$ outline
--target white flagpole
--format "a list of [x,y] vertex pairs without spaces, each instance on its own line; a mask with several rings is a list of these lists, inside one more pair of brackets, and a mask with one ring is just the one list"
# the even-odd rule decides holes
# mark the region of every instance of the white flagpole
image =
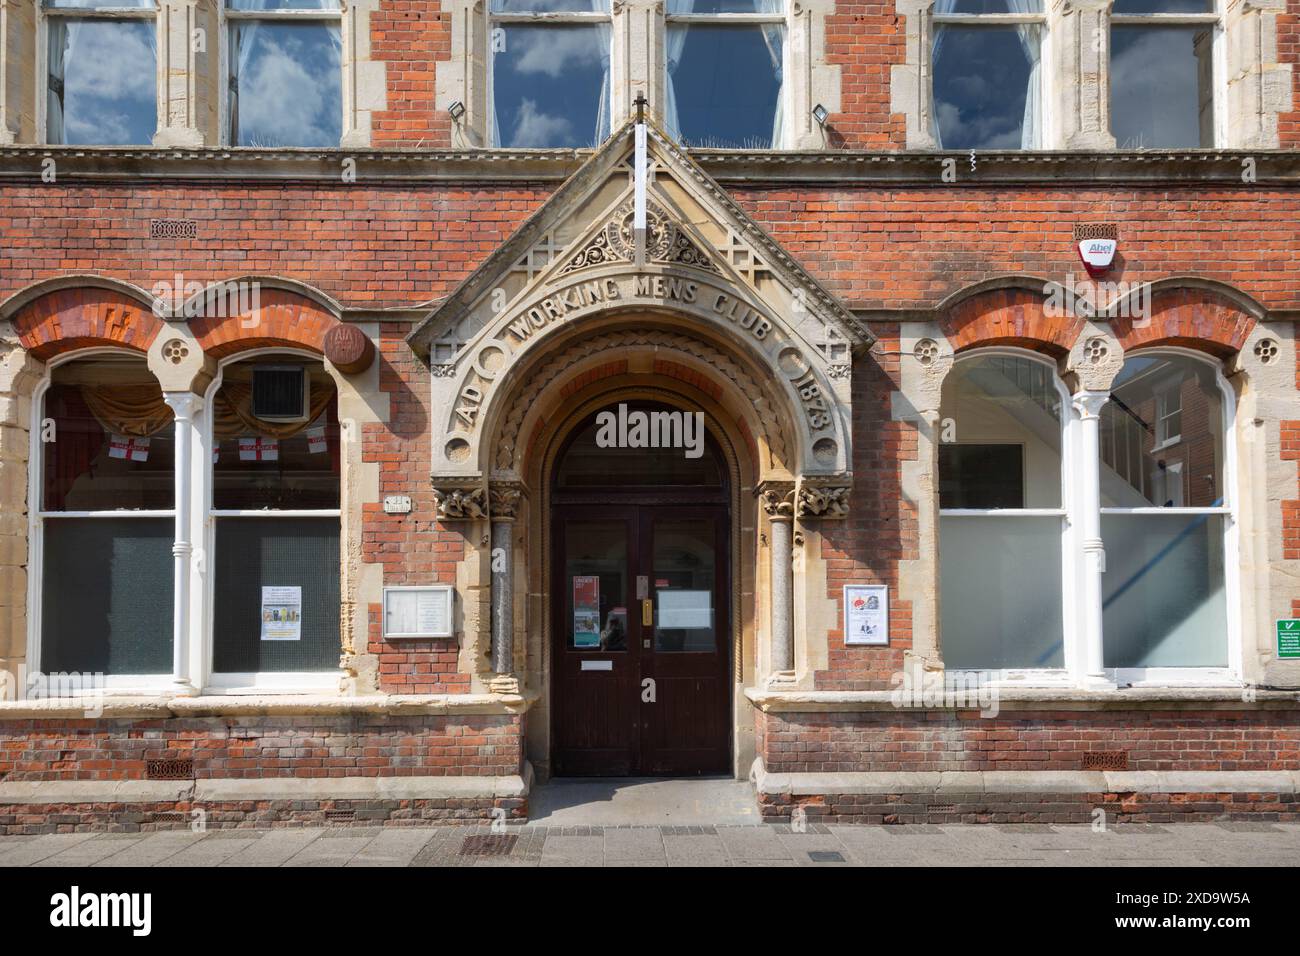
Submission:
[[647,133],[644,116],[644,108],[646,101],[643,94],[639,94],[635,101],[637,108],[637,120],[635,128],[634,187],[634,233],[636,266],[639,268],[645,265],[647,209],[646,205],[647,153]]

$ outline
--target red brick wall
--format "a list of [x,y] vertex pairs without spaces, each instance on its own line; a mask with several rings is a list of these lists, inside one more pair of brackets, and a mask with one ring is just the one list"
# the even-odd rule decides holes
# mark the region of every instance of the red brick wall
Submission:
[[384,0],[371,18],[371,58],[386,63],[387,110],[372,112],[372,145],[377,148],[422,146],[432,148],[460,145],[451,143],[451,124],[445,108],[450,104],[436,102],[435,63],[451,59],[451,18],[435,0]]
[[[1283,63],[1300,64],[1300,0],[1288,0],[1285,12],[1278,15],[1276,34],[1278,60]],[[1300,144],[1300,111],[1282,113],[1279,117],[1279,137],[1281,148],[1294,148]],[[1292,77],[1294,103],[1300,103],[1300,69],[1293,68]]]
[[826,19],[825,49],[827,62],[841,67],[841,111],[831,115],[827,125],[827,141],[832,147],[858,149],[903,149],[907,143],[904,115],[890,112],[890,74],[892,65],[905,63],[904,20],[895,14],[895,0],[866,0],[862,2],[842,1]]
[[1004,713],[987,720],[974,711],[891,712],[758,714],[760,753],[769,772],[900,772],[1066,770],[1082,770],[1082,754],[1095,751],[1127,752],[1129,771],[1181,771],[1300,770],[1300,711],[1188,712],[1092,712],[1058,711]]
[[0,722],[0,778],[7,780],[106,780],[145,779],[148,760],[193,760],[195,778],[355,777],[490,775],[514,775],[522,772],[522,718],[515,716],[372,716],[322,717],[301,715],[288,717],[163,719],[21,720]]
[[836,603],[836,622],[843,622],[842,591],[845,584],[877,583],[890,586],[890,642],[888,647],[845,646],[841,625],[829,632],[828,668],[814,674],[818,689],[857,690],[889,688],[891,675],[902,669],[904,652],[912,647],[911,604],[897,598],[898,561],[917,558],[917,529],[915,511],[901,494],[901,463],[917,457],[917,438],[913,424],[891,421],[891,395],[899,385],[899,326],[882,324],[873,327],[879,341],[870,357],[858,360],[854,367],[853,478],[852,504],[846,520],[822,522],[823,543],[822,557],[827,567],[827,597]]

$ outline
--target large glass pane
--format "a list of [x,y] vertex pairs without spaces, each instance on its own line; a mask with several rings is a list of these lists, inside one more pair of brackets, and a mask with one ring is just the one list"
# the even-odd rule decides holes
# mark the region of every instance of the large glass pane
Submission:
[[45,673],[64,672],[147,675],[172,673],[173,581],[173,521],[165,518],[53,518],[43,521],[43,560],[40,669]]
[[935,15],[950,14],[1039,14],[1043,12],[1041,0],[938,0],[934,9]]
[[1128,358],[1112,386],[1112,394],[1100,417],[1100,481],[1103,507],[1212,507],[1224,504],[1224,420],[1223,397],[1212,365],[1182,356],[1139,356]]
[[[976,446],[970,449],[940,451],[940,505],[946,508],[986,508],[1001,507],[1056,508],[1061,506],[1061,401],[1052,367],[1032,360],[1013,356],[985,356],[959,361],[944,382],[941,406],[940,445]],[[1014,465],[1017,454],[1021,463],[1019,472]]]
[[1112,15],[1127,15],[1159,13],[1214,13],[1214,0],[1114,0]]
[[493,98],[495,113],[495,144],[506,147],[591,147],[604,140],[609,130],[608,100],[610,41],[609,24],[577,25],[503,25],[495,28],[493,43]]
[[1108,565],[1103,576],[1104,665],[1108,667],[1221,667],[1227,665],[1227,624],[1224,557],[1224,517],[1219,515],[1107,515],[1101,518]]
[[213,614],[214,670],[219,673],[235,673],[332,670],[338,667],[340,652],[340,525],[339,518],[217,518],[214,594],[218,595]]
[[[557,470],[556,484],[559,489],[573,490],[588,487],[618,487],[664,485],[721,488],[724,482],[724,472],[714,447],[694,414],[651,403],[626,403],[621,414],[618,406],[596,414],[569,445]],[[618,430],[629,441],[610,445],[606,439],[617,437]],[[643,428],[635,416],[645,415]],[[614,415],[613,419],[599,419],[602,414]],[[625,424],[618,428],[620,413]],[[655,446],[642,443],[655,440]]]
[[492,0],[491,9],[493,13],[512,14],[547,12],[610,13],[610,0]]
[[1115,25],[1111,30],[1110,107],[1112,130],[1119,148],[1128,149],[1213,146],[1213,123],[1212,28],[1191,26],[1152,27]]
[[250,362],[228,366],[213,403],[213,507],[218,510],[289,509],[332,509],[340,507],[340,446],[335,383],[320,365],[308,365],[307,419],[298,422],[268,421],[253,415],[252,377],[258,365]]
[[717,643],[715,610],[716,606],[715,522],[711,517],[678,521],[659,520],[654,522],[652,582],[654,587],[655,615],[654,650],[659,651],[713,652]]
[[1017,149],[1037,147],[1040,92],[1040,28],[1036,25],[970,27],[938,24],[934,30],[933,65],[933,102],[935,130],[942,149]]
[[154,8],[153,0],[44,0],[44,6],[57,9],[129,9]]
[[627,523],[620,521],[571,521],[565,525],[565,609],[564,626],[567,632],[567,646],[577,650],[600,651],[624,651],[628,649],[629,625],[628,554]]
[[46,134],[49,143],[104,145],[142,145],[151,143],[157,127],[156,78],[156,28],[153,20],[85,20],[60,17],[48,20],[48,76]]
[[781,144],[780,92],[782,87],[784,28],[782,24],[717,25],[671,23],[667,30],[667,73],[672,88],[665,113],[667,125],[686,145],[709,148],[752,149],[778,148]]
[[245,11],[283,10],[290,9],[336,11],[341,10],[341,0],[227,0],[227,7],[232,10]]
[[941,651],[946,667],[953,669],[1056,668],[1063,667],[1062,564],[1062,519],[1054,517],[1002,517],[940,516]]
[[339,145],[342,120],[341,91],[341,35],[338,23],[288,23],[244,21],[231,21],[229,53],[230,81],[229,108],[231,145],[267,147],[330,147]]
[[51,511],[169,510],[174,504],[174,417],[155,378],[141,360],[100,359],[73,362],[56,368],[44,397],[42,510]]

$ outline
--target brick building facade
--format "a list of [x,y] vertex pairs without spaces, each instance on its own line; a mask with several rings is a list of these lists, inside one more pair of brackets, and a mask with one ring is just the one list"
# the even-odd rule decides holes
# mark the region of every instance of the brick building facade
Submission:
[[[1019,149],[944,150],[936,139],[937,32],[985,12],[925,2],[808,3],[738,15],[782,27],[784,133],[767,149],[685,148],[666,110],[674,23],[691,24],[691,9],[634,0],[609,12],[614,48],[603,60],[608,132],[593,149],[511,147],[494,130],[494,11],[462,0],[365,0],[312,8],[341,32],[337,146],[245,146],[218,78],[240,19],[209,0],[159,0],[155,55],[186,66],[158,72],[156,133],[146,146],[102,146],[55,139],[42,52],[60,14],[21,0],[0,3],[0,673],[0,828],[165,826],[202,807],[210,825],[526,817],[530,787],[556,774],[728,774],[753,780],[762,814],[873,822],[974,820],[1205,819],[1231,814],[1295,820],[1300,777],[1300,659],[1276,628],[1300,613],[1296,591],[1300,362],[1295,349],[1300,212],[1292,88],[1296,13],[1278,3],[1228,4],[1191,16],[1215,38],[1211,139],[1179,148],[1117,149],[1106,89],[1106,3],[1011,11],[1050,39],[1038,143]],[[708,438],[695,459],[672,446],[623,455],[591,440],[602,413],[702,413]],[[1089,286],[1078,238],[1098,227],[1119,237],[1113,267]],[[644,176],[637,172],[636,97],[648,97]],[[846,602],[884,597],[887,615],[859,617]],[[637,183],[646,187],[645,240],[636,238]],[[887,623],[887,633],[846,634],[846,622]],[[1090,302],[1056,307],[1077,282]],[[185,23],[214,40],[198,51]]]

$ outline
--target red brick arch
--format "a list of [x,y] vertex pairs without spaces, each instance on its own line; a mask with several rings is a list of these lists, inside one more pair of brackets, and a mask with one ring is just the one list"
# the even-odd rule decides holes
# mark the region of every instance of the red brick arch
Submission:
[[105,287],[82,286],[48,292],[23,305],[12,317],[12,323],[21,343],[35,358],[44,361],[63,353],[82,348],[101,346],[120,347],[144,354],[165,324],[153,312],[150,306],[122,290]]
[[325,334],[340,323],[339,318],[328,308],[301,292],[262,286],[258,295],[260,306],[254,313],[221,317],[198,317],[190,320],[189,327],[206,353],[218,359],[248,349],[272,347],[297,347],[323,354]]
[[940,319],[940,324],[955,352],[959,352],[977,347],[998,346],[1014,346],[1034,350],[1056,357],[1067,354],[1083,327],[1083,320],[1069,315],[1048,316],[1043,309],[1047,300],[1043,292],[1020,287],[982,290],[960,300],[947,309]]
[[1118,317],[1111,321],[1111,326],[1125,351],[1156,345],[1175,345],[1198,349],[1223,357],[1239,351],[1256,324],[1257,319],[1241,305],[1231,300],[1226,293],[1198,286],[1156,289],[1152,294],[1150,321]]

